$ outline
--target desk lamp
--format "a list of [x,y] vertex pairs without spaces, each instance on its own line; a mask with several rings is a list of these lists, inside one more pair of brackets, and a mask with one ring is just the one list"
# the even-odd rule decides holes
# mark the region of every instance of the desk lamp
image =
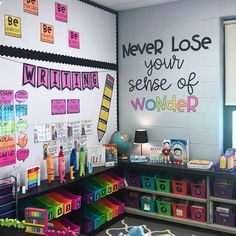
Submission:
[[142,155],[142,144],[147,143],[148,141],[147,130],[143,129],[137,129],[135,132],[134,144],[135,143],[141,144],[141,157]]

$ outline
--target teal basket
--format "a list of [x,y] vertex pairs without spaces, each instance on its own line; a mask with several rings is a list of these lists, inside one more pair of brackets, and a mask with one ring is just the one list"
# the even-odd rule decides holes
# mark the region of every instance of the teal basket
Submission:
[[149,176],[141,176],[142,187],[145,189],[150,190],[156,190],[156,184],[155,177]]
[[141,207],[143,211],[150,212],[155,212],[155,200],[151,199],[149,199],[142,197],[141,200]]

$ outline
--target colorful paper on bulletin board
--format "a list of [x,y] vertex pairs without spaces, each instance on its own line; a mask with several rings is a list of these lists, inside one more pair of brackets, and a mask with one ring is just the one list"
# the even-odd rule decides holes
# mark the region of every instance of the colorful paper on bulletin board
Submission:
[[16,129],[17,131],[22,133],[23,132],[28,128],[28,124],[26,120],[20,119],[16,122]]
[[27,110],[28,106],[27,105],[23,105],[21,104],[19,105],[15,105],[16,109],[16,116],[20,117],[23,116],[27,116]]
[[14,120],[14,107],[13,105],[9,105],[3,106],[5,105],[0,105],[0,120],[3,121]]
[[0,136],[3,136],[15,134],[15,122],[14,120],[10,120],[8,121],[0,121]]
[[20,161],[25,161],[25,159],[27,159],[29,155],[29,149],[24,148],[20,148],[22,149],[17,150],[17,159]]
[[68,33],[68,37],[69,47],[75,48],[79,49],[80,47],[80,37],[79,32],[69,30]]
[[51,133],[50,124],[46,124],[42,125],[38,125],[34,127],[34,143],[50,141],[51,139]]
[[80,100],[78,99],[68,99],[67,102],[67,113],[69,114],[76,113],[80,113]]
[[16,152],[14,148],[14,150],[12,149],[13,150],[3,151],[5,152],[0,152],[0,167],[11,165],[16,163]]
[[24,133],[22,133],[18,136],[18,140],[17,145],[22,148],[26,146],[28,142],[28,135]]
[[0,152],[4,152],[8,150],[12,150],[16,148],[16,143],[15,136],[13,135],[9,135],[5,136],[0,136]]
[[14,91],[12,90],[0,90],[0,105],[14,105]]
[[28,98],[28,92],[24,90],[18,90],[15,94],[15,98],[17,102],[21,103],[22,102],[26,102]]
[[68,21],[68,10],[67,5],[56,2],[55,3],[55,19],[59,21],[66,22]]
[[94,134],[93,133],[93,124],[92,120],[84,120],[83,122],[85,130],[85,134],[88,135]]
[[43,23],[40,23],[40,40],[43,42],[54,44],[54,26],[52,25],[47,24]]
[[66,114],[66,100],[64,99],[54,99],[52,100],[51,101],[51,114],[54,115]]
[[26,12],[34,15],[38,15],[38,0],[34,0],[30,1],[28,0],[24,0],[24,12]]
[[21,38],[21,18],[19,17],[8,15],[4,15],[4,21],[5,31],[5,35],[14,37]]
[[60,122],[62,123],[56,123],[57,137],[57,139],[61,140],[67,138],[67,134],[66,129],[67,127],[65,122]]

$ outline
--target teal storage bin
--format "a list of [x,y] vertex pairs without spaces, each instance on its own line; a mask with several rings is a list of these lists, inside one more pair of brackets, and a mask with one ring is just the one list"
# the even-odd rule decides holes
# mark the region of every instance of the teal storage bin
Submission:
[[156,178],[152,176],[141,176],[142,187],[145,189],[150,190],[156,190]]
[[90,212],[91,212],[97,215],[98,217],[99,215],[100,225],[101,225],[105,223],[106,221],[106,214],[104,212],[100,211],[92,206],[91,204],[88,208]]
[[92,220],[93,228],[93,230],[98,229],[96,228],[100,227],[101,223],[101,219],[100,219],[101,217],[93,212],[87,209],[85,211],[85,216],[90,219]]
[[141,198],[141,208],[143,211],[150,212],[155,212],[155,208],[156,208],[155,204],[155,200],[148,198],[144,196],[142,197]]
[[88,183],[85,184],[85,188],[90,191],[93,192],[93,200],[96,201],[100,199],[102,194],[101,193],[101,189],[98,187],[97,187],[94,185],[88,182]]

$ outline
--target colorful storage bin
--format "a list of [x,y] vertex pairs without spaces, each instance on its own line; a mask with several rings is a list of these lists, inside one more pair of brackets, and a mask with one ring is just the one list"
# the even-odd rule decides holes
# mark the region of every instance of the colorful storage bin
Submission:
[[125,208],[125,203],[121,202],[118,200],[113,196],[110,196],[106,197],[107,200],[113,204],[118,206],[119,208],[118,212],[119,214],[119,215],[123,213],[124,213],[125,209],[124,206]]
[[129,186],[133,186],[136,187],[141,188],[142,184],[141,186],[141,176],[139,175],[131,174],[127,174],[126,179],[127,183]]
[[173,215],[174,217],[186,219],[188,216],[188,205],[186,204],[182,204],[172,203],[172,207]]
[[94,193],[91,191],[87,189],[84,189],[83,198],[82,196],[83,201],[85,204],[89,204],[93,202],[94,202]]
[[186,180],[171,180],[172,184],[172,189],[173,193],[177,195],[181,195],[186,196],[188,193],[188,181]]
[[96,203],[91,205],[91,207],[93,207],[99,211],[100,212],[104,213],[106,217],[106,221],[110,221],[112,218],[112,210],[113,212],[112,208],[110,208],[106,206],[100,202],[96,202]]
[[113,210],[112,212],[112,216],[114,219],[117,215],[118,217],[119,211],[119,206],[116,205],[111,202],[110,202],[106,199],[104,198],[100,200],[101,203],[110,208]]
[[215,223],[218,224],[231,227],[235,226],[235,214],[233,213],[224,213],[215,211],[214,213],[215,217]]
[[78,234],[80,233],[80,226],[77,225],[72,222],[66,218],[64,217],[60,217],[60,218],[54,221],[53,222],[54,226],[55,226],[62,230],[67,230],[69,228],[74,232]]
[[204,199],[206,198],[206,185],[204,184],[200,184],[190,183],[190,189],[192,198],[193,197]]
[[71,199],[71,208],[72,210],[76,210],[80,208],[81,206],[81,196],[79,195],[73,194],[65,190],[61,190],[59,191],[58,192],[58,193],[64,196],[64,197],[69,199],[70,201]]
[[156,188],[155,177],[147,176],[141,176],[142,187],[145,189],[150,190],[155,190]]
[[101,174],[102,178],[103,178],[112,184],[112,192],[114,192],[118,191],[119,181],[112,178],[108,175],[107,174],[103,174],[102,176]]
[[93,229],[93,230],[96,229],[101,225],[102,221],[102,216],[96,214],[90,210],[86,208],[85,213],[86,218],[90,219],[92,221]]
[[141,198],[141,208],[143,211],[150,212],[155,212],[155,200],[151,199],[152,198],[148,198],[144,196],[142,197]]
[[161,192],[170,193],[171,191],[171,184],[170,179],[166,179],[158,178],[156,180],[157,191]]
[[157,212],[159,215],[170,216],[171,216],[172,209],[171,208],[171,202],[164,201],[158,200],[156,201],[157,207]]
[[124,188],[125,186],[124,182],[124,178],[122,178],[117,175],[113,173],[109,173],[108,175],[112,178],[118,181],[119,185],[118,183],[118,188],[119,190]]
[[93,229],[93,221],[89,218],[85,218],[84,221],[84,232],[87,233],[91,232]]
[[194,205],[190,206],[190,211],[191,219],[195,221],[204,222],[206,221],[206,211],[205,207],[201,206]]
[[136,209],[140,209],[140,194],[135,192],[130,192],[126,194],[125,197],[125,203],[127,207],[136,208]]
[[230,199],[232,199],[233,195],[233,185],[218,183],[213,183],[213,192],[215,197]]

